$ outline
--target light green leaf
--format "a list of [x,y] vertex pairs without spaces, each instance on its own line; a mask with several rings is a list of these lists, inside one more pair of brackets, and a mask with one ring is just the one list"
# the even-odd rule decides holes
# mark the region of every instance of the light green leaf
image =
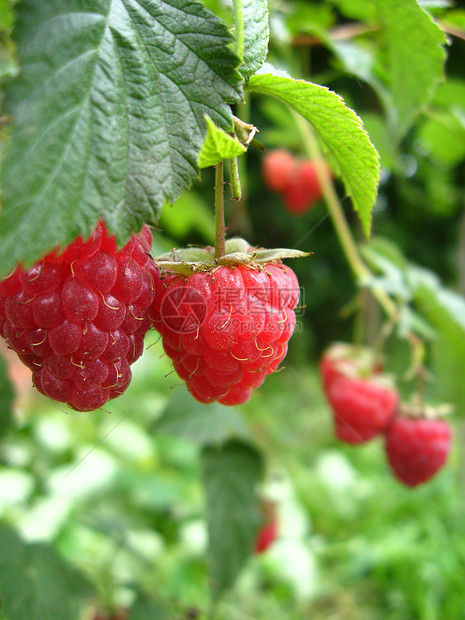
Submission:
[[15,394],[7,373],[7,367],[4,359],[0,354],[0,437],[6,434],[9,430],[13,422],[12,407]]
[[386,109],[397,137],[401,137],[408,129],[417,113],[431,101],[436,87],[443,77],[443,71],[445,59],[445,51],[441,46],[446,43],[445,35],[428,14],[418,4],[415,0],[375,0],[380,23],[384,31],[387,50],[389,81],[393,99]]
[[208,115],[205,118],[207,125],[207,133],[198,159],[199,167],[204,168],[214,165],[225,159],[231,159],[245,153],[247,149],[235,138],[228,134],[218,127],[214,123]]
[[234,440],[218,448],[210,447],[205,449],[202,456],[203,462],[203,476],[206,494],[209,540],[208,554],[211,572],[212,595],[216,599],[227,589],[231,587],[252,550],[254,541],[260,524],[260,514],[256,492],[256,487],[262,475],[263,465],[261,455],[251,446]]
[[434,159],[445,166],[455,166],[465,159],[465,122],[451,112],[431,112],[429,117],[419,129],[418,136],[424,147],[429,151]]
[[435,274],[424,269],[412,267],[409,271],[411,285],[414,290],[415,300],[423,314],[436,329],[436,334],[432,347],[432,369],[434,377],[433,389],[434,395],[437,401],[453,403],[460,414],[465,415],[465,383],[459,370],[465,367],[465,299],[456,293],[445,288]]
[[267,0],[243,0],[244,32],[244,47],[243,64],[240,69],[241,74],[246,78],[254,74],[264,63],[268,52],[269,30],[269,18]]
[[167,233],[177,239],[185,238],[187,234],[194,230],[201,234],[207,243],[214,244],[215,234],[215,223],[213,215],[213,208],[204,200],[200,194],[192,190],[186,190],[181,195],[174,205],[165,205],[159,222],[159,226],[164,233]]
[[204,115],[208,113],[217,125],[228,132],[234,127],[229,103],[241,100],[241,78],[236,68],[240,62],[229,47],[232,39],[224,24],[197,0],[165,0],[162,4],[150,0],[63,0],[22,0],[18,6],[18,21],[15,33],[22,70],[19,78],[8,86],[4,111],[13,117],[3,173],[3,212],[0,224],[0,274],[6,273],[19,261],[30,263],[55,246],[68,244],[78,235],[88,236],[100,216],[104,216],[110,230],[122,244],[145,221],[153,221],[164,201],[173,202],[198,174],[198,158],[205,132]]
[[221,443],[233,438],[240,438],[247,439],[250,435],[242,419],[234,408],[228,407],[215,403],[204,405],[194,399],[184,387],[175,391],[162,416],[155,424],[153,428],[154,432],[174,435],[202,445]]
[[0,590],[1,612],[10,620],[35,620],[55,619],[77,620],[84,601],[94,594],[92,586],[85,576],[58,556],[52,546],[45,544],[25,545],[11,527],[0,525]]
[[351,196],[354,207],[358,213],[365,233],[369,235],[371,224],[371,210],[376,197],[379,174],[379,160],[377,152],[371,143],[360,119],[355,112],[346,106],[340,96],[324,87],[312,83],[267,73],[251,76],[248,87],[251,91],[272,96],[292,107],[311,124],[338,164],[346,191]]

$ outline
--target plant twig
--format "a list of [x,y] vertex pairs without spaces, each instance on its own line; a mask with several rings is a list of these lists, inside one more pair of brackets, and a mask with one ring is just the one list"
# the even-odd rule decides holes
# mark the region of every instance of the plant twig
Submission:
[[[357,281],[363,286],[364,282],[373,277],[372,272],[361,258],[346,219],[332,180],[326,165],[321,155],[318,143],[312,129],[306,120],[296,113],[295,116],[304,138],[304,142],[308,155],[314,162],[318,180],[322,189],[323,196],[327,205],[328,211],[340,243],[352,271]],[[396,305],[383,289],[373,286],[370,290],[389,318],[396,323],[398,319],[398,311]]]
[[234,51],[241,61],[243,60],[244,50],[244,21],[243,0],[233,0],[234,19],[235,25],[235,40]]

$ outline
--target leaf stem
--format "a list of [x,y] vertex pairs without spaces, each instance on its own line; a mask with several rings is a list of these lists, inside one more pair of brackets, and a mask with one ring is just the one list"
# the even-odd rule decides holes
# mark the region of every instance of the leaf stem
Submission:
[[235,25],[235,41],[234,50],[236,54],[242,62],[244,54],[244,21],[243,0],[233,0],[234,19]]
[[[353,274],[360,285],[364,286],[364,282],[374,276],[360,256],[355,240],[354,240],[335,189],[331,176],[322,156],[317,140],[309,123],[299,115],[294,113],[300,129],[304,138],[304,143],[308,155],[315,165],[316,174],[321,187],[328,211],[340,243]],[[395,322],[398,321],[399,314],[395,303],[381,288],[374,286],[369,288],[389,318]]]
[[215,247],[215,258],[217,259],[225,255],[225,233],[224,208],[224,196],[223,165],[223,161],[222,161],[215,165],[215,216],[216,224]]

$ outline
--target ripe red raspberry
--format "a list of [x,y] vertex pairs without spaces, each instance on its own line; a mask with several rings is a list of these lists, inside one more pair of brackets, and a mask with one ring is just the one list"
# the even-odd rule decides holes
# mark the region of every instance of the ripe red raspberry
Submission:
[[133,234],[122,250],[118,251],[114,237],[109,235],[103,222],[99,222],[88,240],[78,238],[63,252],[53,251],[28,270],[17,268],[10,277],[0,282],[0,333],[26,366],[33,370],[33,383],[40,392],[54,400],[66,403],[75,410],[88,411],[102,407],[106,401],[123,393],[131,381],[130,365],[142,354],[144,336],[150,325],[147,308],[152,304],[158,271],[149,255],[152,243],[152,234],[146,225],[139,235]]
[[164,350],[171,359],[178,374],[185,381],[190,392],[200,402],[208,403],[218,401],[225,405],[235,405],[246,402],[254,389],[261,385],[267,375],[275,371],[287,352],[288,341],[294,331],[296,320],[294,310],[299,298],[299,289],[296,276],[289,267],[275,262],[261,266],[243,265],[218,267],[206,272],[192,274],[187,277],[173,274],[163,277],[158,284],[152,310],[153,326],[162,334]]
[[322,196],[322,192],[317,175],[315,164],[311,161],[304,161],[297,168],[284,189],[284,202],[289,211],[296,214],[300,214],[305,212],[311,208]]
[[278,525],[277,520],[272,520],[261,527],[258,533],[257,537],[255,541],[255,551],[257,554],[265,552],[275,541],[277,537],[278,531]]
[[335,344],[323,355],[320,365],[320,369],[323,385],[334,415],[335,433],[338,438],[350,444],[362,443],[383,432],[394,415],[398,404],[398,394],[388,383],[385,377],[381,374],[379,365],[368,350],[341,344]]
[[389,463],[395,476],[407,486],[414,487],[431,479],[446,462],[451,446],[451,429],[446,421],[438,419],[416,418],[399,415],[395,417],[386,432],[386,451]]
[[270,152],[265,155],[263,161],[263,175],[266,186],[272,191],[281,193],[287,188],[295,172],[296,162],[293,156],[287,151],[279,149]]

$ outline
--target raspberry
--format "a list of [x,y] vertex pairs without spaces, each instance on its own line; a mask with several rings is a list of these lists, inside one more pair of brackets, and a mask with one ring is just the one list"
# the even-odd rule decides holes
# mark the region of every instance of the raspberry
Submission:
[[311,161],[304,161],[295,171],[293,175],[284,190],[284,202],[289,211],[295,214],[300,214],[305,212],[311,208],[322,196],[322,192],[316,171],[315,164]]
[[386,432],[386,451],[389,463],[395,476],[407,486],[414,487],[431,479],[446,462],[451,446],[451,429],[446,421],[438,419],[416,418],[399,415],[395,417]]
[[130,365],[142,354],[144,336],[149,327],[148,308],[153,301],[158,271],[148,254],[152,241],[150,229],[145,225],[138,235],[133,234],[123,249],[118,252],[115,238],[110,235],[101,220],[88,240],[78,238],[61,253],[53,251],[28,270],[19,268],[9,277],[0,282],[0,332],[10,347],[15,350],[24,364],[33,370],[33,383],[39,391],[54,400],[66,403],[75,410],[88,411],[102,407],[108,399],[117,398],[128,386],[131,379]]
[[269,262],[263,266],[239,265],[233,267],[221,266],[205,272],[192,274],[187,277],[169,273],[158,281],[155,298],[152,308],[153,325],[162,335],[164,350],[172,360],[178,375],[185,381],[190,392],[199,402],[208,403],[218,401],[225,405],[237,405],[245,402],[250,398],[252,391],[262,384],[267,375],[275,371],[287,352],[287,343],[295,328],[295,309],[299,296],[298,281],[293,271],[285,265]]
[[263,177],[268,188],[272,191],[281,193],[287,188],[294,174],[296,165],[294,157],[288,152],[284,150],[275,150],[266,154],[263,160]]
[[388,383],[385,377],[381,374],[379,363],[374,360],[370,351],[342,344],[335,344],[323,355],[320,365],[320,369],[323,385],[334,415],[335,434],[341,440],[351,444],[363,443],[384,431],[394,415],[398,404],[398,394]]
[[255,543],[255,551],[257,554],[265,552],[275,541],[277,537],[278,529],[278,525],[276,520],[272,520],[261,527],[258,533]]

